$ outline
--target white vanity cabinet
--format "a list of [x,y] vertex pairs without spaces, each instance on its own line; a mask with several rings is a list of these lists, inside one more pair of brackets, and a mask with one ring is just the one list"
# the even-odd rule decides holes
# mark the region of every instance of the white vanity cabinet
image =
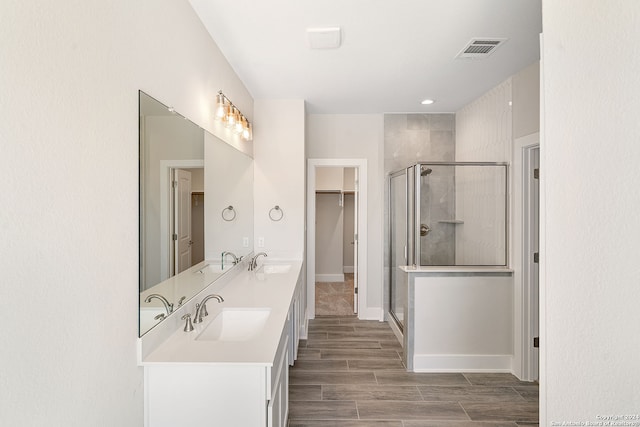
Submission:
[[[200,331],[186,333],[181,330],[174,333],[169,339],[142,361],[145,371],[145,427],[209,426],[234,427],[286,427],[288,420],[288,395],[289,367],[296,357],[301,325],[304,325],[304,297],[300,269],[289,275],[258,280],[257,276],[239,277],[238,283],[225,288],[225,304],[235,303],[246,306],[253,304],[263,304],[271,309],[271,318],[263,331],[254,340],[220,343],[198,341],[194,339]],[[222,305],[210,305],[210,316],[215,316],[211,309],[225,309]],[[199,328],[207,328],[204,321]]]
[[149,366],[145,367],[146,408],[147,412],[148,427],[170,427],[194,425],[201,426],[244,426],[285,427],[288,413],[288,376],[291,323],[287,322],[284,326],[277,352],[272,366],[262,366],[253,364],[209,363],[186,364],[176,363]]

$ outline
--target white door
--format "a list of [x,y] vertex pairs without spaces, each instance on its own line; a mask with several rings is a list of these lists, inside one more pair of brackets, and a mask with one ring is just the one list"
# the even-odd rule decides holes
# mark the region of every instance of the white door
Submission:
[[174,174],[174,230],[175,270],[175,275],[191,267],[192,249],[193,243],[191,233],[191,172],[180,169],[175,169]]
[[354,199],[354,228],[353,226],[354,232],[353,240],[354,244],[354,258],[353,262],[354,266],[354,313],[357,314],[358,312],[358,210],[358,206],[359,178],[359,168],[355,168]]

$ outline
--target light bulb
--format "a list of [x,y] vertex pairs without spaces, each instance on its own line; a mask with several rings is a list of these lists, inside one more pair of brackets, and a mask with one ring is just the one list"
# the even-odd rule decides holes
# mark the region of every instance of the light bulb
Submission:
[[245,140],[249,141],[252,140],[252,135],[251,124],[248,122],[247,122],[242,134],[242,136]]
[[225,99],[223,94],[219,93],[216,97],[216,103],[215,116],[214,116],[216,120],[223,120],[225,113]]
[[246,119],[245,117],[241,115],[239,120],[236,121],[235,129],[235,133],[238,134],[242,134],[243,131],[245,126]]
[[235,107],[233,107],[229,109],[229,113],[227,116],[226,125],[228,128],[232,128],[235,126],[236,120],[236,111],[237,111]]

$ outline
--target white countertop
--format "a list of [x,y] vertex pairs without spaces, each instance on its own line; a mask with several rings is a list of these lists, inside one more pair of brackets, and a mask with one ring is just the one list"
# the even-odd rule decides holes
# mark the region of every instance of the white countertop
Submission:
[[513,270],[507,267],[485,266],[399,266],[398,268],[407,273],[512,273]]
[[[224,302],[220,303],[213,299],[207,303],[208,315],[201,324],[194,324],[195,330],[190,332],[184,332],[182,327],[173,333],[142,361],[141,365],[173,364],[178,363],[185,364],[218,363],[231,364],[262,364],[269,367],[274,359],[301,269],[301,261],[283,262],[270,264],[291,264],[291,269],[285,273],[264,274],[260,267],[257,272],[243,271],[221,289],[215,292],[224,298]],[[195,339],[213,320],[224,308],[270,308],[270,313],[261,332],[251,339],[244,341],[199,341]]]

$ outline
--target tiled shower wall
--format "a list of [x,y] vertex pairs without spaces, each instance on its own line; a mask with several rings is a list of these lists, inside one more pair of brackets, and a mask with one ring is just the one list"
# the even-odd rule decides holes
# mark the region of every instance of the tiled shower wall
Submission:
[[[439,162],[455,160],[455,114],[386,114],[384,118],[384,164],[385,174],[405,168],[418,162]],[[421,237],[421,264],[453,265],[455,259],[455,229],[449,225],[436,222],[440,219],[452,218],[455,211],[454,176],[434,173],[422,179],[421,211],[422,215],[421,222],[432,228],[426,237]],[[385,262],[388,263],[388,241],[385,245]],[[388,224],[388,206],[385,205],[385,224]],[[388,240],[388,229],[385,233],[385,239]],[[389,192],[386,186],[384,192]]]
[[404,168],[420,161],[455,161],[455,114],[385,114],[384,119],[384,166],[385,174]]

